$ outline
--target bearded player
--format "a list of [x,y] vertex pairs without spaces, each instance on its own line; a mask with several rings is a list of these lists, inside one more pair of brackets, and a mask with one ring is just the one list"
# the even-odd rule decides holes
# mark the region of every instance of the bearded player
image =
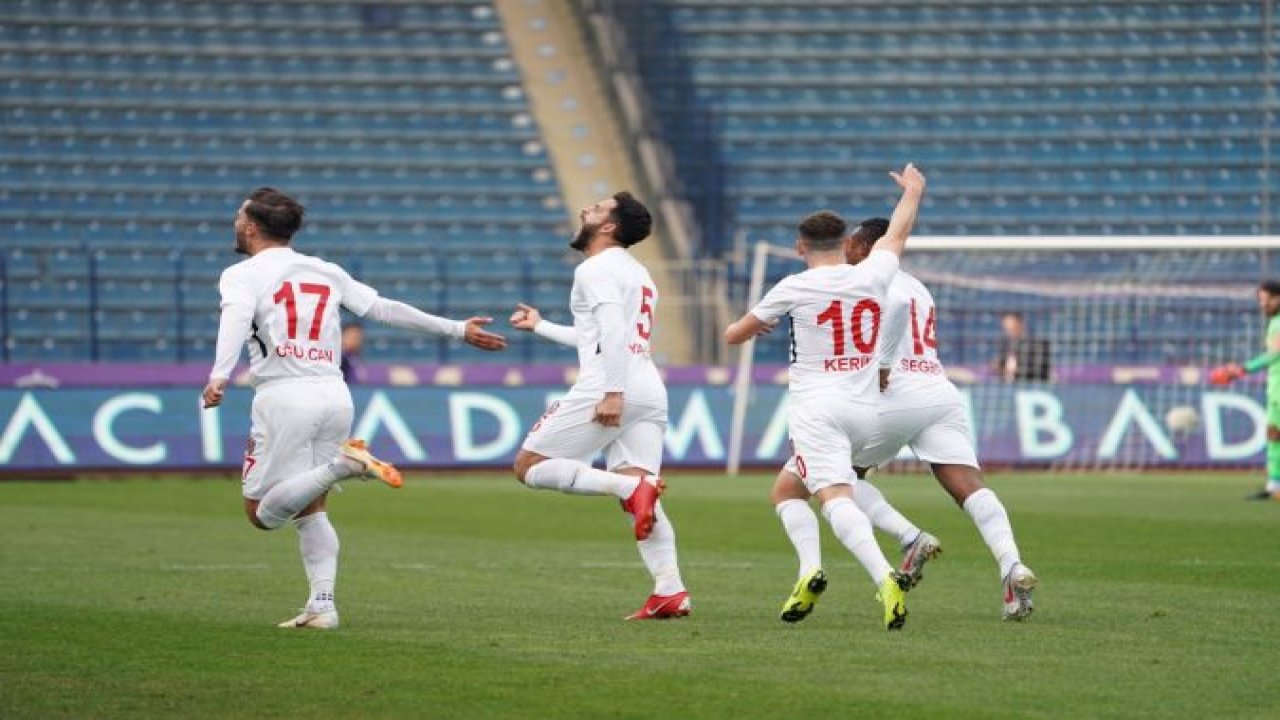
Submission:
[[310,589],[303,613],[278,625],[291,628],[332,629],[340,624],[334,597],[339,541],[326,512],[326,494],[338,482],[352,477],[373,476],[396,488],[402,483],[398,470],[372,456],[362,440],[348,439],[353,416],[352,398],[340,371],[341,351],[340,306],[366,318],[405,329],[455,337],[487,351],[505,348],[505,339],[482,330],[489,318],[472,318],[462,323],[429,315],[400,302],[381,298],[374,289],[357,281],[338,265],[293,251],[289,243],[302,224],[305,209],[299,202],[275,189],[266,187],[254,191],[242,204],[235,218],[235,251],[249,257],[225,270],[220,277],[221,309],[215,363],[201,398],[206,409],[220,405],[242,347],[247,345],[254,396],[250,437],[243,468],[244,509],[252,526],[271,531],[292,521],[297,529],[301,554]]
[[[543,321],[535,308],[520,304],[510,319],[513,326],[578,349],[580,371],[576,383],[531,429],[513,465],[517,479],[528,487],[579,495],[614,495],[632,517],[634,535],[643,560],[654,581],[654,590],[642,607],[626,619],[665,619],[689,615],[691,603],[678,568],[674,530],[658,499],[665,487],[660,477],[664,437],[668,419],[667,389],[649,353],[658,297],[656,286],[646,268],[627,251],[649,235],[652,221],[648,209],[628,192],[619,192],[581,211],[579,231],[570,245],[587,258],[576,268],[570,296],[573,327]],[[592,468],[591,460],[603,450],[607,470]]]

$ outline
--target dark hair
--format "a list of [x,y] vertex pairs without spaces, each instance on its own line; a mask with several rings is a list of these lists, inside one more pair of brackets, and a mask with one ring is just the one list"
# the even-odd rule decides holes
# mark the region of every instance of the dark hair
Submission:
[[305,208],[297,201],[272,187],[260,187],[251,193],[244,208],[246,216],[256,224],[264,234],[288,242],[302,225]]
[[611,213],[611,217],[618,227],[614,238],[624,247],[630,247],[640,242],[650,235],[652,224],[652,217],[647,207],[628,192],[623,190],[612,196],[616,203]]
[[886,233],[890,223],[888,219],[880,217],[873,217],[862,221],[852,234],[854,239],[866,245],[872,245],[877,241]]
[[1280,295],[1280,280],[1264,280],[1259,284],[1259,289],[1271,295]]
[[822,210],[814,213],[804,218],[797,228],[801,237],[807,241],[811,249],[818,251],[826,251],[838,249],[846,236],[847,224],[837,213],[827,210]]

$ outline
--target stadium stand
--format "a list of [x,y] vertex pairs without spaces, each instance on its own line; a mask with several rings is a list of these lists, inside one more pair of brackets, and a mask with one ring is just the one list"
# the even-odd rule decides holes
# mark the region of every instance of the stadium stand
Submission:
[[[658,0],[642,3],[601,2],[638,32],[634,43],[656,112],[677,147],[683,134],[698,135],[686,118],[710,119],[727,172],[724,193],[733,232],[770,236],[791,225],[797,209],[826,204],[882,209],[889,195],[881,181],[882,170],[909,157],[931,173],[930,196],[918,230],[924,235],[1259,234],[1269,222],[1261,203],[1266,132],[1275,133],[1265,105],[1275,83],[1267,74],[1262,2],[1025,2],[1021,0],[897,3],[863,1],[794,3],[771,0]],[[694,178],[704,170],[687,161],[681,171]]]
[[[518,299],[532,299],[561,322],[573,260],[563,255],[566,219],[561,192],[492,0],[231,2],[143,0],[5,0],[0,3],[0,229],[5,359],[202,360],[212,350],[217,274],[230,261],[230,217],[246,190],[268,183],[298,195],[312,210],[299,246],[332,257],[388,293],[440,314],[500,314]],[[643,81],[646,100],[702,227],[699,257],[726,257],[743,241],[788,242],[798,217],[823,205],[857,216],[886,213],[893,196],[883,171],[909,158],[927,170],[931,184],[918,235],[1249,235],[1274,233],[1276,79],[1270,68],[1278,44],[1263,0],[1211,1],[879,0],[578,0],[580,7],[616,17]],[[1125,340],[1081,350],[1081,362],[1190,361],[1203,353],[1170,337],[1179,325],[1216,328],[1254,320],[1248,296],[1215,309],[1133,311],[1132,329],[1098,329]],[[1007,296],[974,290],[948,298],[949,327],[973,328],[974,342],[953,348],[950,362],[980,362]],[[431,339],[368,327],[367,353],[385,360],[504,361]],[[1250,283],[1275,268],[1269,253],[1224,255],[1179,282]],[[1082,251],[1037,272],[1060,280],[1118,272],[1117,256]],[[516,359],[573,361],[565,349],[520,336]],[[1023,271],[1013,259],[998,256],[969,272],[994,276]],[[1041,327],[1055,323],[1052,311],[1019,297]],[[780,359],[785,338],[773,337],[768,355]]]
[[[928,171],[930,186],[916,234],[1005,236],[1078,235],[1254,235],[1275,232],[1275,78],[1266,68],[1277,44],[1264,19],[1266,0],[1203,2],[992,0],[927,0],[923,2],[728,0],[595,0],[583,5],[610,13],[628,33],[652,109],[680,161],[678,168],[704,218],[704,235],[720,243],[711,252],[727,254],[747,240],[789,244],[799,217],[824,206],[858,217],[889,212],[894,194],[883,172],[909,159]],[[976,340],[947,354],[955,362],[981,362],[990,350],[980,334],[998,328],[989,315],[1012,301],[993,293],[970,293],[950,299],[950,328],[981,328]],[[1189,361],[1200,359],[1194,349],[1146,336],[1144,326],[1129,344],[1117,342],[1071,357],[1083,361]],[[1209,280],[1255,282],[1269,258],[1240,255],[1206,270]],[[1063,275],[1121,274],[1107,253],[1079,253],[1060,266]],[[968,272],[996,276],[1012,270],[997,253]],[[1222,317],[1254,324],[1253,304],[1247,295]],[[762,356],[784,358],[786,338],[768,338]],[[1053,313],[1032,307],[1045,326]],[[697,182],[704,177],[724,177],[719,186]],[[1054,281],[1054,266],[1035,271]]]
[[[390,295],[441,314],[504,314],[517,300],[544,299],[550,317],[562,319],[573,262],[564,255],[566,211],[490,1],[348,3],[324,0],[269,3],[20,0],[0,3],[0,109],[0,231],[4,239],[6,360],[199,360],[209,358],[216,329],[217,275],[231,261],[231,220],[243,195],[256,186],[273,184],[309,205],[308,221],[297,247],[334,259]],[[429,338],[369,328],[365,354],[382,360],[471,361],[482,354]],[[522,336],[514,349],[520,359],[572,361],[572,352]]]

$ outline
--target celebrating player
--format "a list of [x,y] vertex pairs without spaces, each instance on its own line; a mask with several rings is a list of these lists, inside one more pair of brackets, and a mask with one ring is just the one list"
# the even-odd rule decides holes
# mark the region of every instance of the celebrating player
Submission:
[[1257,291],[1258,304],[1267,320],[1264,352],[1241,365],[1233,363],[1220,366],[1211,371],[1210,380],[1213,384],[1226,385],[1248,374],[1264,369],[1268,371],[1266,387],[1267,396],[1266,459],[1267,479],[1263,488],[1247,497],[1254,500],[1280,500],[1280,281],[1262,281]]
[[876,543],[870,522],[853,500],[856,478],[848,458],[868,445],[876,422],[879,388],[876,349],[886,294],[918,211],[926,178],[910,163],[900,173],[890,173],[903,191],[884,239],[859,266],[847,265],[844,250],[847,226],[840,217],[826,210],[809,216],[800,224],[796,251],[806,259],[808,270],[781,280],[758,305],[726,329],[726,341],[737,345],[771,329],[785,313],[791,315],[792,357],[789,381],[788,419],[796,469],[807,490],[819,499],[824,514],[838,538],[863,566],[878,587],[887,630],[901,629],[906,621],[905,592],[910,586],[910,577],[892,568]]
[[[678,569],[674,530],[658,499],[665,488],[660,476],[664,435],[668,419],[667,390],[649,354],[658,294],[649,272],[626,249],[644,240],[650,233],[651,217],[647,208],[627,192],[619,192],[584,209],[580,214],[581,227],[570,246],[587,257],[576,269],[569,301],[575,322],[571,328],[542,320],[536,308],[520,304],[509,321],[515,327],[579,349],[579,378],[563,399],[551,406],[529,433],[513,465],[518,479],[528,487],[585,495],[613,494],[633,518],[634,535],[642,558],[655,582],[653,593],[631,619],[662,619],[689,615],[691,604]],[[594,469],[589,462],[603,449],[607,470]]]
[[[879,403],[877,427],[866,447],[852,458],[860,479],[854,489],[854,500],[876,528],[893,535],[904,548],[900,571],[910,576],[913,585],[919,581],[925,563],[942,550],[936,537],[919,529],[888,503],[878,489],[865,479],[865,469],[892,460],[903,446],[909,446],[921,461],[929,462],[935,478],[972,519],[999,564],[1003,593],[1003,619],[1024,620],[1033,611],[1032,592],[1038,580],[1022,562],[1005,508],[993,491],[985,487],[974,449],[968,414],[958,390],[948,379],[937,352],[935,303],[927,288],[913,276],[901,269],[889,286],[878,353],[882,371],[891,371]],[[796,622],[808,615],[827,583],[821,565],[817,519],[807,502],[810,495],[797,472],[796,458],[792,458],[779,474],[770,497],[800,560],[800,578],[780,613],[783,621]],[[887,219],[875,218],[864,221],[852,236],[846,255],[850,265],[860,264],[889,226]]]
[[251,384],[255,387],[250,437],[243,464],[243,493],[248,520],[259,529],[273,530],[294,519],[311,594],[302,613],[279,627],[327,629],[338,627],[339,618],[333,598],[339,542],[325,511],[326,493],[338,481],[357,476],[378,477],[393,488],[402,485],[397,469],[375,458],[360,439],[348,439],[353,415],[352,398],[340,372],[341,346],[340,305],[360,316],[410,330],[449,335],[486,350],[504,349],[505,339],[482,329],[490,318],[471,318],[461,323],[429,315],[400,302],[381,298],[374,289],[354,280],[340,266],[293,251],[288,244],[303,222],[304,206],[269,186],[255,190],[242,204],[235,219],[235,251],[249,257],[225,270],[220,278],[221,310],[215,363],[201,398],[206,408],[219,406],[243,345],[248,345]]

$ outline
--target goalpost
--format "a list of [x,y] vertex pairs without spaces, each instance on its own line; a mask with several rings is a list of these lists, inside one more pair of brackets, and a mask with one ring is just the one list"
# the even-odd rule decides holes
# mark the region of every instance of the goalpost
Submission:
[[[1031,398],[1036,389],[1079,395],[1113,386],[1116,396],[1129,403],[1128,388],[1146,400],[1130,419],[1156,434],[1143,410],[1162,422],[1166,409],[1199,406],[1204,388],[1203,368],[1223,362],[1241,361],[1260,352],[1263,326],[1254,292],[1260,279],[1280,279],[1280,236],[964,237],[911,238],[901,265],[928,286],[937,304],[940,353],[954,381],[968,392],[978,426],[1009,422],[988,406],[999,405],[997,394],[1010,391],[991,368],[1001,337],[1001,315],[1019,313],[1034,337],[1049,341],[1051,376],[1048,382],[1016,383]],[[786,364],[788,339],[782,331],[744,344],[738,357],[726,466],[728,474],[736,475],[744,462],[746,429],[756,386],[753,377],[758,363]],[[1062,467],[1077,466],[1144,467],[1152,463],[1172,464],[1169,448],[1133,432],[1123,437],[1104,437],[1094,454],[1074,451],[1036,463]],[[748,286],[733,299],[744,309],[753,307],[774,282],[805,267],[791,247],[759,242],[752,249]],[[1212,426],[1208,428],[1241,448],[1240,429]],[[1175,442],[1184,442],[1186,433],[1163,428]],[[1195,451],[1178,457],[1199,458]]]

